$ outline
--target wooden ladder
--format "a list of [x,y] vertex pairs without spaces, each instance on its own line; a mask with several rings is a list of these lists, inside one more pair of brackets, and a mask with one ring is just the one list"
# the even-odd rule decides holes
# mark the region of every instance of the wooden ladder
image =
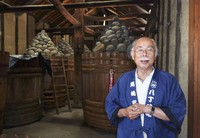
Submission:
[[70,94],[69,96],[69,94],[67,81],[65,68],[64,64],[64,60],[63,57],[54,57],[54,56],[50,58],[51,63],[52,77],[53,89],[55,101],[56,113],[59,114],[59,109],[58,111],[59,105],[59,101],[61,100],[58,100],[64,98],[64,102],[67,102],[65,101],[67,98],[68,108],[71,113],[72,108],[71,110]]

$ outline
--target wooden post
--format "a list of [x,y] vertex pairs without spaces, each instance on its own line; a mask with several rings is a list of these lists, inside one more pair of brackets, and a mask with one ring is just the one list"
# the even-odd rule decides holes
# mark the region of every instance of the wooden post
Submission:
[[[83,17],[84,13],[84,9],[75,9],[75,18],[70,14],[58,0],[50,0],[57,8],[63,16],[73,24],[75,28],[74,29],[74,79],[74,106],[79,107],[81,107],[82,95],[81,93],[82,87],[82,56],[84,44],[84,21]],[[84,0],[78,0],[75,2],[84,2]],[[90,30],[88,31],[92,33],[92,31]]]
[[200,18],[200,4],[199,0],[189,0],[189,69],[188,76],[189,74],[188,91],[188,117],[188,138],[196,138],[200,137],[200,90],[199,84],[200,78],[200,74],[199,70],[200,66],[200,41],[200,24],[199,26]]
[[[75,16],[78,21],[79,19],[79,21],[81,25],[79,27],[75,27],[74,30],[74,106],[76,106],[80,107],[82,104],[82,56],[84,45],[84,21],[83,17],[84,13],[84,9],[75,9]],[[76,0],[76,2],[84,2],[84,0]]]

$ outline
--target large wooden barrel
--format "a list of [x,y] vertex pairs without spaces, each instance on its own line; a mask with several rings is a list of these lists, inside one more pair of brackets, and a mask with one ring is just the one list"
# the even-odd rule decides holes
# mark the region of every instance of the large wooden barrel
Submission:
[[108,131],[112,132],[116,130],[116,127],[111,127],[105,111],[105,98],[107,95],[111,87],[121,74],[127,71],[132,69],[134,67],[133,63],[134,62],[127,58],[127,57],[125,53],[119,53],[115,52],[111,53],[106,52],[104,53],[85,53],[82,58],[83,58],[82,64],[83,78],[83,104],[84,118],[86,122],[87,123],[92,126],[98,128]]
[[44,70],[40,66],[40,62],[38,58],[33,58],[29,60],[18,60],[15,65],[11,68],[10,69],[8,75],[8,91],[6,100],[6,104],[4,122],[4,127],[7,128],[23,125],[31,123],[37,121],[42,118],[43,108],[43,96],[42,98],[43,82]]
[[7,90],[7,76],[9,61],[9,53],[7,52],[0,51],[0,136],[2,133],[3,125],[3,121],[4,113],[5,105]]

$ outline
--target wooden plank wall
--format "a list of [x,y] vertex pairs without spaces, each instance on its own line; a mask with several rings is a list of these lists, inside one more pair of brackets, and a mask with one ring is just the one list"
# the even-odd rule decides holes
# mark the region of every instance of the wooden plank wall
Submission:
[[0,50],[4,51],[8,51],[10,54],[11,55],[20,54],[24,54],[29,44],[34,37],[35,35],[35,20],[25,13],[23,14],[7,13],[3,13],[5,14],[1,14],[0,21],[0,33],[1,31],[0,40]]
[[4,14],[4,34],[3,32],[4,38],[4,50],[9,52],[11,54],[9,55],[15,54],[17,53],[15,47],[15,28],[16,30],[15,26],[16,28],[15,22],[16,24],[15,18],[15,14],[13,13],[7,13],[9,14]]
[[188,110],[188,138],[199,138],[200,136],[200,1],[198,0],[190,0],[189,7],[190,8],[189,13],[189,73],[188,71],[189,79],[188,83],[189,85],[189,90],[188,103],[189,101]]
[[18,39],[17,37],[18,41],[18,52],[19,54],[23,54],[25,52],[27,44],[27,31],[26,33],[27,29],[26,27],[27,21],[27,14],[23,14],[19,16],[18,17]]
[[3,32],[3,28],[4,30],[3,25],[3,20],[2,22],[3,18],[3,14],[0,14],[0,51],[3,51],[4,50],[2,45],[3,43],[3,34],[2,36]]
[[28,46],[31,42],[32,40],[35,36],[35,21],[34,17],[33,17],[29,15],[28,14],[26,27],[27,29],[27,49],[28,47]]

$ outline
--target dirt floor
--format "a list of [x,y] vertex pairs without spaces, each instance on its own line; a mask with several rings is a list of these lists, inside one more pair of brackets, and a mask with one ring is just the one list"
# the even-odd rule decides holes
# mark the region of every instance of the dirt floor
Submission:
[[41,120],[30,124],[7,129],[3,129],[3,133],[0,137],[1,138],[116,138],[116,134],[110,132],[106,132],[102,130],[89,126],[84,122],[83,115],[83,110],[81,109],[73,109],[72,112],[65,111],[61,111],[59,115],[56,114],[55,111],[47,113],[45,115]]

